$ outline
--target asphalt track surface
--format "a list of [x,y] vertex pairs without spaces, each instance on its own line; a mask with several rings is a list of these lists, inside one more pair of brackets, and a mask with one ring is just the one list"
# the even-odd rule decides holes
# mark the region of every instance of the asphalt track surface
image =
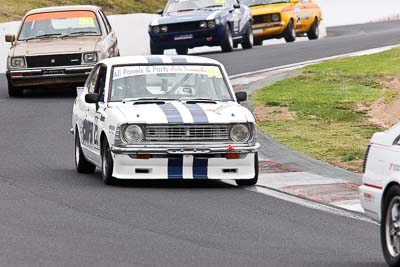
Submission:
[[[7,94],[3,75],[1,82],[0,104],[0,266],[361,266],[384,266],[379,243],[379,229],[376,225],[314,210],[229,185],[222,182],[126,182],[114,187],[103,186],[99,175],[79,175],[74,171],[73,154],[73,139],[69,132],[73,99],[73,95],[67,91],[41,92],[28,92],[24,98],[10,99]],[[214,54],[208,55],[223,61],[227,66],[231,74],[274,66],[356,50],[400,43],[400,23],[389,23],[330,29],[335,36],[318,41],[276,46],[268,46],[247,51],[238,50],[230,54]],[[276,54],[285,55],[279,58]]]

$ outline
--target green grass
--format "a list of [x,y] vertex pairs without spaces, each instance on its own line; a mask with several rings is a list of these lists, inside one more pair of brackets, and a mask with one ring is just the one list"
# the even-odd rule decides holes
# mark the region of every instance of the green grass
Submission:
[[384,93],[384,103],[386,104],[390,104],[393,100],[393,99],[397,97],[399,93],[397,90],[391,89],[387,89]]
[[[378,99],[383,89],[381,81],[383,77],[396,75],[400,74],[400,49],[395,49],[390,51],[374,55],[342,59],[330,61],[317,65],[306,67],[299,76],[286,80],[278,82],[271,86],[258,91],[253,98],[254,105],[275,106],[284,106],[289,107],[289,111],[296,113],[296,120],[268,122],[260,122],[259,125],[263,131],[282,143],[287,145],[291,148],[302,152],[318,159],[330,162],[360,172],[365,149],[373,133],[382,129],[376,126],[366,124],[366,112],[357,112],[355,108],[357,104],[369,105]],[[384,98],[390,102],[397,94],[388,89]]]
[[47,1],[43,0],[26,0],[22,1],[0,0],[0,22],[20,20],[26,12],[32,9],[42,7],[62,5],[88,4],[101,6],[107,14],[116,14],[139,13],[145,12],[148,13],[154,13],[158,9],[162,9],[167,0],[157,1],[159,0],[51,0]]

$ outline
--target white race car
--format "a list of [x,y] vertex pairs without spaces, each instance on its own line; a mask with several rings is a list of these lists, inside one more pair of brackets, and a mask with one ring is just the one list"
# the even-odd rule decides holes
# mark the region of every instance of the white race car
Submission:
[[79,173],[93,173],[96,167],[101,168],[104,184],[112,184],[118,179],[234,179],[239,186],[250,186],[256,184],[258,179],[258,150],[260,146],[256,141],[256,129],[255,120],[251,112],[238,103],[247,99],[247,94],[243,92],[234,93],[223,66],[214,60],[198,57],[180,56],[117,57],[104,60],[96,65],[83,88],[78,88],[78,95],[74,103],[71,130],[75,137],[75,148],[76,168]]
[[385,259],[390,266],[400,266],[400,124],[397,125],[385,132],[377,133],[374,135],[368,148],[365,160],[365,170],[363,178],[363,184],[360,188],[360,192],[361,202],[366,214],[375,220],[381,222],[381,242]]

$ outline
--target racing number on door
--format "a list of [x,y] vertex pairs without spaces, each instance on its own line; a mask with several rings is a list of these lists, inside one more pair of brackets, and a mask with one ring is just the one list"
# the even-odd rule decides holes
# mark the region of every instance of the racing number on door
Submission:
[[98,128],[97,124],[87,120],[84,120],[83,123],[83,135],[82,133],[83,138],[83,142],[90,145],[98,145]]

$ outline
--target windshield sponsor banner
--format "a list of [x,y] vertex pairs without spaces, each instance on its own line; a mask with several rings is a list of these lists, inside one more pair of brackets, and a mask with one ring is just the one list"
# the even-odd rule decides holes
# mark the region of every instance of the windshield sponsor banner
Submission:
[[60,19],[75,18],[82,18],[85,23],[91,22],[97,16],[91,11],[61,11],[59,12],[51,12],[35,14],[28,16],[25,20],[26,23],[29,22],[44,20]]
[[194,66],[186,65],[182,66],[170,65],[172,66],[164,65],[159,65],[157,66],[134,66],[118,67],[114,68],[113,80],[134,76],[144,75],[171,74],[191,74],[206,75],[210,78],[219,78],[219,79],[223,78],[222,74],[218,66]]

